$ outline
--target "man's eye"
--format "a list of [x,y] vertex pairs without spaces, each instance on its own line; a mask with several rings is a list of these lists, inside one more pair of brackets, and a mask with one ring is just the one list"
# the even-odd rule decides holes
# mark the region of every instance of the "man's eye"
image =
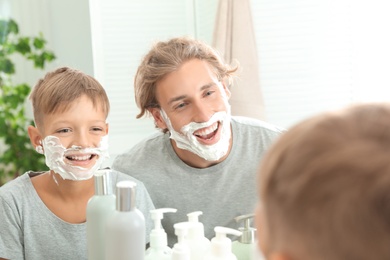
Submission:
[[215,92],[213,91],[207,91],[205,94],[205,96],[209,96],[213,94]]
[[181,103],[179,104],[174,108],[176,109],[180,109],[184,108],[187,104],[185,103]]

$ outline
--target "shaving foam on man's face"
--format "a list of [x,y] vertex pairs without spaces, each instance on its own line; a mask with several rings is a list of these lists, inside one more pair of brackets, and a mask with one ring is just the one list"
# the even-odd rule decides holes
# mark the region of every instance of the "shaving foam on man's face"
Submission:
[[[65,148],[58,137],[54,136],[48,136],[42,140],[42,145],[44,149],[46,164],[51,170],[60,175],[63,179],[72,180],[86,180],[91,178],[96,170],[100,168],[104,160],[109,157],[108,154],[108,135],[102,137],[101,141],[98,147],[90,148],[83,148],[79,146],[73,146],[69,148]],[[96,160],[93,166],[83,167],[79,165],[83,164],[88,165],[92,160]]]
[[[229,149],[230,145],[231,132],[230,125],[230,107],[227,103],[227,112],[225,111],[216,112],[207,122],[201,123],[192,122],[182,127],[180,133],[175,131],[165,111],[161,109],[161,114],[167,126],[170,133],[170,138],[174,140],[178,148],[187,150],[209,161],[216,161],[226,155]],[[211,134],[221,128],[220,140],[217,143],[210,145],[201,144],[197,139],[195,132],[201,129],[205,129],[212,126],[215,128],[209,128],[212,133],[204,133],[207,134]]]

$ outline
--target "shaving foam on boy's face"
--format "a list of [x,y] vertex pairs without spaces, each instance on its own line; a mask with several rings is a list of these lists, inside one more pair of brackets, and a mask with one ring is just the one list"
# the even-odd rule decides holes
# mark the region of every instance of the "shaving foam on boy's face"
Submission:
[[[103,136],[98,147],[93,147],[83,148],[79,146],[73,146],[69,148],[65,148],[58,137],[54,136],[48,136],[42,140],[42,145],[44,149],[46,164],[51,170],[60,175],[63,179],[72,180],[86,180],[91,178],[96,170],[100,168],[104,160],[109,157],[108,152],[108,135]],[[75,165],[71,162],[83,161],[87,162],[91,160],[96,160],[93,166],[88,168]]]
[[[170,138],[174,140],[178,148],[187,150],[199,156],[206,160],[211,161],[216,161],[226,155],[229,149],[230,143],[231,134],[230,123],[230,107],[231,106],[227,105],[227,112],[225,111],[216,112],[207,122],[201,123],[192,122],[186,125],[181,128],[180,133],[175,131],[165,111],[161,109],[160,112],[167,126],[170,133]],[[217,128],[213,130],[216,131],[221,127],[221,132],[219,141],[217,143],[210,145],[201,144],[194,133],[200,129],[206,128],[213,125],[217,126]]]

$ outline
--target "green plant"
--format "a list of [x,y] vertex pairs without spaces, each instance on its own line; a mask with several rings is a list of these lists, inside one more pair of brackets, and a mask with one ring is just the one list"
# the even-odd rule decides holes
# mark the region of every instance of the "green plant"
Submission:
[[46,41],[41,33],[38,37],[25,37],[20,35],[18,25],[13,19],[8,20],[0,19],[0,121],[0,151],[5,150],[0,155],[0,186],[8,180],[18,176],[31,169],[38,170],[43,170],[47,169],[44,162],[44,157],[36,152],[33,148],[28,137],[27,126],[33,125],[33,121],[26,115],[25,106],[26,99],[30,93],[31,87],[27,84],[13,84],[13,78],[15,71],[15,65],[12,59],[16,53],[33,63],[34,68],[43,69],[46,63],[55,59],[54,53],[45,49]]

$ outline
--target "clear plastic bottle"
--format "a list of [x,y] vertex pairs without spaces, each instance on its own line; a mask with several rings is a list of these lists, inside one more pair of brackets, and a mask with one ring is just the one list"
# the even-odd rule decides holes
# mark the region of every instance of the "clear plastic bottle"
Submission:
[[98,170],[94,176],[95,193],[88,202],[86,210],[86,228],[87,238],[88,260],[103,260],[105,256],[105,227],[107,219],[115,211],[115,196],[112,192],[110,178],[110,170]]
[[232,251],[236,256],[238,260],[248,260],[252,259],[252,255],[254,250],[256,246],[255,241],[256,240],[255,235],[256,229],[251,227],[251,219],[253,219],[254,215],[255,214],[249,214],[245,215],[239,216],[235,218],[235,221],[239,223],[243,221],[244,223],[244,227],[238,229],[242,232],[242,235],[237,240],[232,243]]
[[143,260],[145,253],[145,219],[141,211],[136,208],[136,183],[129,181],[122,181],[116,184],[116,209],[107,221],[106,234],[106,260],[131,260],[129,259]]
[[171,260],[172,250],[167,244],[167,235],[165,231],[162,227],[161,222],[164,213],[175,212],[178,210],[171,208],[159,208],[161,209],[150,210],[151,217],[154,222],[154,228],[150,234],[150,247],[146,250],[145,255],[145,260]]
[[216,235],[211,241],[211,247],[208,253],[207,253],[203,259],[206,260],[237,260],[236,256],[232,253],[232,240],[225,236],[228,234],[238,236],[242,235],[240,231],[229,228],[223,227],[218,227],[218,226],[214,228]]

